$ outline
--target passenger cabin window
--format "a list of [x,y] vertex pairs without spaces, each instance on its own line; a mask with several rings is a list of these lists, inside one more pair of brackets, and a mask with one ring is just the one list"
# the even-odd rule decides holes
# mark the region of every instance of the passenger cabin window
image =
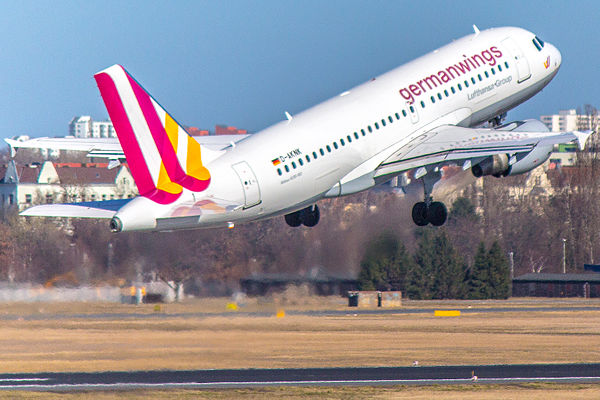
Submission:
[[338,145],[337,142],[333,142],[333,145],[335,149],[338,149]]
[[286,172],[287,172],[291,171],[289,170],[289,166],[287,165],[284,166]]
[[500,73],[502,70],[502,68],[500,64],[497,66],[499,71]]
[[425,103],[422,101],[420,101],[421,107],[424,108],[425,108]]
[[402,113],[405,118],[407,115],[407,114],[406,110],[402,110]]
[[366,133],[364,129],[361,129],[361,132],[363,136],[366,136]]
[[310,163],[311,161],[310,156],[308,155],[306,155],[306,161]]
[[325,154],[323,149],[321,148],[320,147],[319,151],[322,157],[323,155],[324,157],[324,153]]
[[413,113],[415,112],[415,110],[413,106],[411,104],[410,108],[410,112]]
[[379,125],[376,121],[374,124],[374,125],[377,130],[379,129]]
[[386,124],[385,119],[383,119],[381,120],[382,126],[384,126],[385,128]]
[[351,137],[348,135],[347,137],[348,143],[351,143],[352,141]]
[[462,92],[462,87],[460,83],[458,84],[457,85],[457,86],[460,92],[461,90]]
[[444,93],[444,94],[447,98],[449,95],[449,94],[447,90],[445,88]]
[[328,145],[326,145],[326,148],[328,152],[331,152],[331,147]]
[[277,168],[277,172],[280,177],[282,174],[282,172],[280,168]]
[[317,155],[316,152],[313,152],[312,154],[314,159],[316,160],[317,159]]
[[454,95],[456,93],[455,90],[454,86],[451,87],[451,91]]
[[395,113],[396,120],[399,120],[400,118],[399,114],[397,113]]
[[354,132],[354,136],[357,140],[359,137],[359,136],[357,132]]
[[431,96],[431,102],[434,103],[435,103],[435,99],[434,96]]
[[298,159],[298,164],[299,162],[300,166],[303,166],[303,161],[300,157],[300,159]]
[[374,132],[373,131],[371,126],[369,125],[367,128],[370,133]]
[[345,146],[345,142],[344,139],[340,139],[340,142],[342,146]]
[[392,116],[388,116],[388,119],[390,123],[393,123],[393,119]]

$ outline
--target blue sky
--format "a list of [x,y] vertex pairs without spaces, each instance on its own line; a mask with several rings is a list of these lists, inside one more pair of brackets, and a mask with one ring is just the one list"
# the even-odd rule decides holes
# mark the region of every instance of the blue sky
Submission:
[[473,22],[481,29],[509,25],[526,28],[559,48],[563,59],[561,71],[544,91],[508,114],[510,119],[529,118],[589,103],[599,108],[600,2],[594,1],[375,1],[170,1],[0,1],[0,137],[28,134],[32,136],[66,135],[68,122],[74,115],[89,115],[101,119],[107,116],[93,77],[94,73],[115,63],[123,64],[181,123],[211,129],[219,122],[256,131],[282,119],[286,110],[293,114],[471,32]]

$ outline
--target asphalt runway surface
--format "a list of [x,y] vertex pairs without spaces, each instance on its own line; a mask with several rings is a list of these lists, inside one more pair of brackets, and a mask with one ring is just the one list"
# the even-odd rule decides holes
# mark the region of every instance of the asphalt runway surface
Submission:
[[[363,309],[350,307],[344,310],[314,310],[304,311],[286,310],[286,316],[334,316],[357,315],[381,315],[404,314],[433,314],[435,310],[445,309],[458,310],[463,314],[476,313],[531,312],[562,312],[585,311],[600,311],[600,306],[567,306],[559,307],[553,306],[529,307],[525,306],[519,307],[460,307],[445,306],[434,308],[391,308]],[[258,311],[260,312],[229,311],[220,313],[203,312],[183,313],[101,313],[79,314],[32,314],[26,315],[8,314],[0,315],[0,320],[23,320],[27,321],[44,320],[79,319],[153,319],[176,318],[200,318],[229,316],[264,317],[273,316],[273,312]]]
[[94,390],[158,389],[179,388],[199,389],[220,388],[245,388],[271,386],[344,386],[466,384],[472,383],[483,384],[502,384],[534,382],[587,383],[600,383],[600,363],[595,364],[540,364],[518,365],[482,365],[460,366],[343,368],[263,369],[198,370],[188,371],[144,371],[124,372],[0,374],[0,390],[61,391]]

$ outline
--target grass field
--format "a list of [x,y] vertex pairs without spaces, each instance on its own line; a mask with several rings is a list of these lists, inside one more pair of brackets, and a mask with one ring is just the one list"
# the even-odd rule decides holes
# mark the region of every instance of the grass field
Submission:
[[[409,366],[416,360],[425,365],[600,362],[600,311],[542,311],[487,313],[470,313],[457,317],[434,317],[432,313],[377,315],[357,315],[345,306],[342,298],[318,299],[285,305],[262,301],[250,302],[240,310],[268,312],[272,316],[252,317],[233,312],[221,316],[226,309],[227,299],[195,300],[182,304],[165,305],[158,311],[151,305],[77,304],[11,304],[0,307],[0,372],[40,372],[170,369],[366,366]],[[302,398],[429,398],[433,395],[443,398],[547,398],[546,391],[556,398],[599,398],[600,393],[594,385],[524,385],[505,387],[468,385],[436,388],[397,387],[393,388],[303,388],[163,392],[160,398],[226,398],[231,396],[249,398],[273,397]],[[559,301],[533,301],[528,298],[502,302],[413,302],[403,305],[409,308],[433,308],[540,307],[599,306],[600,302],[591,300]],[[287,310],[325,309],[343,309],[349,312],[338,316],[295,316],[275,317],[275,312],[283,307]],[[101,398],[130,398],[144,392],[114,393],[93,392]],[[157,313],[161,316],[143,318],[138,315]],[[528,394],[524,397],[508,396],[516,392]],[[0,392],[1,399],[10,394]]]
[[57,399],[78,400],[91,398],[100,400],[125,399],[138,400],[152,398],[168,400],[183,399],[242,399],[249,400],[278,398],[289,399],[392,399],[429,400],[433,398],[448,400],[494,400],[503,399],[526,400],[547,400],[551,399],[572,400],[589,400],[598,398],[599,390],[595,385],[568,384],[564,385],[548,384],[524,384],[520,385],[491,385],[428,386],[418,387],[413,386],[371,387],[339,387],[329,388],[307,387],[281,387],[256,389],[191,390],[172,390],[168,391],[158,390],[151,391],[143,390],[133,391],[61,393],[11,392],[0,392],[0,399]]

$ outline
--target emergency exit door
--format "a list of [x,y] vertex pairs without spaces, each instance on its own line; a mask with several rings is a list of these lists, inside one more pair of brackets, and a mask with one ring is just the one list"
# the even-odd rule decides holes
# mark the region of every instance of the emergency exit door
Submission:
[[232,165],[232,167],[238,176],[242,185],[245,197],[245,201],[244,208],[248,208],[256,205],[261,202],[260,190],[258,182],[254,173],[247,162],[243,161]]

